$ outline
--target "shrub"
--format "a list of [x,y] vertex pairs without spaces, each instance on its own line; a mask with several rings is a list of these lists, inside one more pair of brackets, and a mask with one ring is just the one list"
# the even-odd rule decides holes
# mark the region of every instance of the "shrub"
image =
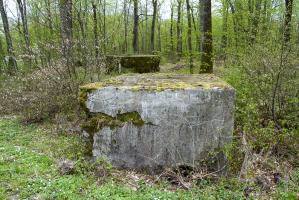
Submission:
[[237,91],[236,120],[236,128],[237,134],[246,133],[249,142],[255,152],[266,151],[271,151],[277,155],[292,157],[294,162],[298,156],[298,150],[299,146],[295,143],[299,138],[298,130],[299,120],[298,104],[299,100],[298,62],[296,51],[290,47],[284,46],[267,46],[255,45],[233,60],[234,64],[224,70],[224,76],[231,85],[235,87]]
[[21,114],[22,121],[26,123],[31,123],[40,122],[46,119],[53,118],[57,113],[64,112],[75,111],[77,103],[77,94],[79,82],[71,78],[63,67],[49,67],[34,71],[33,73],[27,75],[22,78],[14,77],[16,78],[9,78],[3,81],[3,85],[0,91],[1,92],[0,99],[0,110],[2,114]]

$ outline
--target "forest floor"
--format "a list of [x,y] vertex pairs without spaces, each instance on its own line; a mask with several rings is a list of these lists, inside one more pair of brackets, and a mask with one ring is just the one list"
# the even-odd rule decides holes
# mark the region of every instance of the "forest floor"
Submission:
[[[206,183],[202,184],[202,189],[196,189],[188,191],[184,190],[174,190],[173,187],[165,182],[160,182],[154,183],[154,177],[138,174],[134,172],[124,171],[119,171],[111,169],[108,170],[110,175],[106,177],[105,181],[101,181],[101,177],[97,177],[87,169],[87,164],[80,160],[84,153],[84,146],[79,136],[73,135],[53,134],[47,127],[23,126],[13,117],[12,118],[0,119],[0,199],[87,199],[172,199],[216,199],[220,198],[231,199],[241,199],[243,195],[243,188],[237,185],[230,189],[226,189],[224,184],[215,185]],[[60,175],[58,168],[58,162],[62,157],[66,157],[70,159],[78,159],[76,166],[76,172],[71,175]]]
[[[249,188],[252,199],[298,199],[299,189],[299,170],[294,170],[292,174],[287,182],[282,182],[273,190],[264,192],[259,186],[249,186],[243,182],[239,182],[237,178],[232,177],[224,179],[211,180],[205,179],[190,183],[190,190],[183,189],[177,185],[174,185],[159,176],[151,176],[137,173],[133,171],[117,170],[107,166],[94,167],[84,159],[86,149],[80,136],[75,134],[71,135],[61,133],[59,134],[51,129],[51,124],[45,124],[37,126],[24,126],[14,117],[7,117],[5,118],[0,118],[0,199],[92,199],[134,199],[143,200],[152,199],[156,200],[169,199],[245,199]],[[61,158],[76,160],[75,171],[70,175],[61,175],[59,169],[58,164]]]

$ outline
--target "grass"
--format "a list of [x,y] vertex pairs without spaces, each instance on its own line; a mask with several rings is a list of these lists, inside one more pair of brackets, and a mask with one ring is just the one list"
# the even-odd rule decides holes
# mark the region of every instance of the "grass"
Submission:
[[[0,199],[88,199],[119,199],[140,200],[155,199],[155,200],[170,199],[245,199],[243,191],[246,185],[239,183],[236,179],[220,180],[216,182],[202,181],[188,191],[179,189],[171,190],[170,184],[163,182],[150,186],[141,179],[137,181],[137,188],[133,189],[128,185],[112,175],[106,178],[104,182],[99,182],[94,173],[90,173],[88,165],[82,161],[85,154],[86,147],[78,136],[70,136],[53,134],[45,128],[33,126],[22,126],[17,119],[0,119]],[[274,199],[297,199],[299,191],[299,169],[293,173],[289,182],[282,183],[272,195]],[[62,157],[78,161],[77,162],[75,174],[61,176],[58,171],[57,162]]]

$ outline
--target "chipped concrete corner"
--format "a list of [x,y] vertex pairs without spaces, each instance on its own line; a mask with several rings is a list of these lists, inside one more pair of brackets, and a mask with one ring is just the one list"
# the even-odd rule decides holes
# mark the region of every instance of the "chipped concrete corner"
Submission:
[[97,158],[104,158],[111,162],[115,167],[138,169],[148,169],[152,170],[180,165],[187,165],[196,166],[207,157],[208,153],[220,148],[231,141],[234,122],[234,105],[235,93],[233,88],[216,77],[209,75],[197,75],[189,76],[185,75],[161,74],[145,76],[144,75],[122,75],[114,85],[112,81],[85,86],[81,88],[84,92],[89,89],[88,95],[84,94],[85,102],[83,106],[93,115],[89,120],[90,124],[86,125],[85,130],[93,135],[93,156]]

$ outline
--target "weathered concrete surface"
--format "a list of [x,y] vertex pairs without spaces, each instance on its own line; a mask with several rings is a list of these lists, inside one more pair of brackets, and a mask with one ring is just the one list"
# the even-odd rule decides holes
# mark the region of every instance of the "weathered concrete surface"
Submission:
[[[160,167],[174,167],[178,165],[188,165],[195,166],[211,152],[222,147],[231,140],[234,122],[234,89],[213,75],[191,75],[157,74],[140,75],[132,74],[118,77],[114,79],[81,87],[81,104],[91,116],[97,117],[96,113],[100,113],[97,126],[93,129],[87,129],[93,136],[93,156],[100,158],[105,158],[115,166],[124,168],[145,169],[156,169]],[[119,120],[119,116],[126,116],[126,113],[136,113],[133,118],[128,115]],[[101,119],[104,114],[105,120]],[[144,123],[136,123],[141,121]]]

